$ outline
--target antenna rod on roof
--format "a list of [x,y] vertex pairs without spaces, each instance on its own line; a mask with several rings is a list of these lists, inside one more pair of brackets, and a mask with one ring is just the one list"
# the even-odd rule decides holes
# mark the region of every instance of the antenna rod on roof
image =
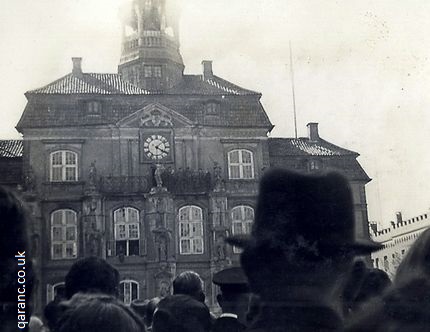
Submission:
[[297,129],[297,117],[296,110],[295,91],[294,76],[293,63],[292,50],[291,41],[289,41],[290,61],[290,72],[292,87],[293,106],[294,118],[294,124],[295,136],[296,140],[298,138]]

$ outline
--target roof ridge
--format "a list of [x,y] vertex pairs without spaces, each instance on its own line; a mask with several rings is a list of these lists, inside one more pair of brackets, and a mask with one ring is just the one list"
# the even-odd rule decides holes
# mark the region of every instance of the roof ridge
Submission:
[[47,88],[52,85],[57,83],[63,80],[69,76],[70,76],[74,75],[71,73],[69,73],[65,75],[45,85],[41,87],[30,90],[25,93],[38,93],[36,92]]
[[223,82],[227,83],[238,89],[243,90],[251,94],[255,94],[259,95],[262,94],[256,91],[244,88],[223,78],[216,75],[213,75],[213,78],[220,80]]
[[327,141],[321,138],[319,138],[319,140],[325,142],[325,143],[335,147],[344,151],[350,154],[357,155],[358,157],[359,153],[356,152],[339,146],[330,142]]

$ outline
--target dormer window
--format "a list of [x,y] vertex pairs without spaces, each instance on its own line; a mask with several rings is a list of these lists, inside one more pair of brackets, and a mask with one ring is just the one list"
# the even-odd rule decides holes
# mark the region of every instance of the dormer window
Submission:
[[102,106],[101,102],[97,101],[91,101],[86,103],[86,107],[87,115],[92,116],[100,116],[102,113]]
[[210,102],[204,105],[204,114],[205,124],[212,125],[217,125],[219,124],[220,116],[220,106],[218,103],[214,102]]
[[205,105],[205,115],[208,116],[219,116],[219,104],[214,102],[210,102]]
[[322,169],[323,167],[322,162],[321,160],[313,159],[314,160],[310,160],[308,166],[309,164],[309,171],[317,171]]

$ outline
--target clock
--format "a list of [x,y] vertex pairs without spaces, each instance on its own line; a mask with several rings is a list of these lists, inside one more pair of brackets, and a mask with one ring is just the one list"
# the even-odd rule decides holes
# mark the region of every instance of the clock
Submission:
[[155,161],[160,161],[168,157],[170,153],[171,147],[168,139],[162,135],[158,134],[152,134],[144,139],[143,146],[143,151],[147,159]]

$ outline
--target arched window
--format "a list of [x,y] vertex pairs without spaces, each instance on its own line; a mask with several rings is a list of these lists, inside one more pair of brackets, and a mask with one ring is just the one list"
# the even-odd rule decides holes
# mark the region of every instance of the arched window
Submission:
[[179,211],[179,232],[180,236],[179,240],[180,254],[203,254],[203,216],[202,209],[197,206],[183,206]]
[[77,153],[70,151],[57,151],[50,154],[50,182],[72,182],[78,180],[78,158]]
[[243,149],[239,149],[237,150],[233,150],[228,153],[228,159],[229,179],[254,179],[254,165],[253,154],[251,151]]
[[75,211],[68,209],[63,209],[52,212],[51,217],[51,256],[53,260],[62,259],[73,259],[77,257],[77,215]]
[[[254,209],[249,206],[242,205],[234,207],[231,211],[232,227],[232,235],[246,234],[250,234],[252,225],[254,218]],[[240,253],[240,249],[233,246],[233,251],[236,253]]]
[[134,300],[139,299],[139,283],[135,281],[131,280],[125,280],[120,282],[120,290],[119,288],[120,294],[120,298],[125,304],[129,305]]
[[114,211],[114,223],[115,241],[116,255],[123,255],[128,256],[135,255],[139,255],[140,251],[140,231],[139,212],[137,209],[130,207],[123,207]]
[[47,286],[47,303],[48,303],[55,300],[57,298],[64,300],[66,299],[65,292],[65,284],[64,282],[60,282],[58,283],[53,285],[49,284]]

